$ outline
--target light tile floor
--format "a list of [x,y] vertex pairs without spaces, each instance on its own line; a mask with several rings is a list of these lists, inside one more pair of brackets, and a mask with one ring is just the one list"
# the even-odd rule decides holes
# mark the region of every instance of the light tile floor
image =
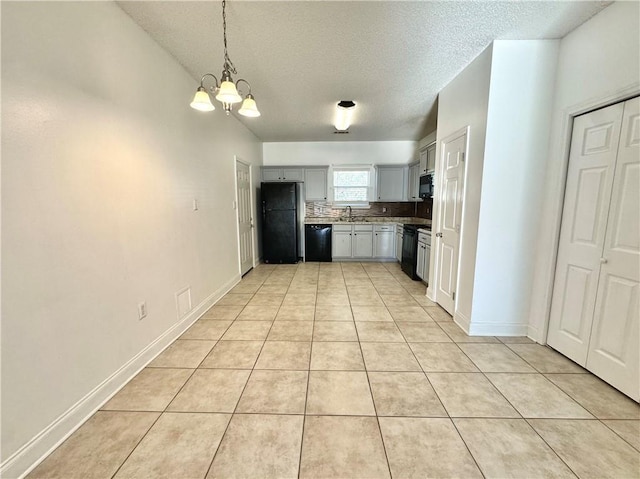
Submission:
[[308,263],[297,265],[259,265],[32,472],[30,478],[223,478],[302,477],[306,478],[451,477],[529,477],[640,478],[640,406],[559,354],[523,338],[467,337],[447,313],[424,297],[424,286],[407,278],[396,263]]

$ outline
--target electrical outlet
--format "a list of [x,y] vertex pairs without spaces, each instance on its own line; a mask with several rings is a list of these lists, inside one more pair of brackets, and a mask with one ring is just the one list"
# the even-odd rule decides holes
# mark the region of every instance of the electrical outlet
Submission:
[[147,307],[146,302],[142,302],[138,304],[138,314],[139,320],[140,320],[144,319],[147,315]]
[[387,208],[385,207],[383,207],[382,210],[383,213],[386,213],[387,212]]

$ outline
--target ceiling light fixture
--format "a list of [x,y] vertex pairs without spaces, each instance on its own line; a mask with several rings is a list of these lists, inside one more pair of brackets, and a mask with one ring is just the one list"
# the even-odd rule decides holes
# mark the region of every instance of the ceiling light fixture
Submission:
[[[211,94],[217,100],[221,102],[227,115],[232,109],[234,104],[242,102],[241,108],[237,112],[243,116],[252,117],[259,117],[260,113],[258,109],[254,98],[251,92],[251,86],[248,81],[239,78],[234,84],[231,74],[237,74],[237,71],[228,54],[227,47],[226,24],[226,0],[222,0],[222,7],[223,30],[224,52],[224,61],[220,84],[215,74],[207,73],[202,76],[200,84],[190,105],[193,108],[200,111],[212,111],[216,109],[211,100]],[[239,93],[238,88],[241,82],[245,84],[248,88],[248,92],[244,98]],[[211,77],[215,80],[215,85],[205,89],[204,82],[206,77]]]
[[356,103],[350,100],[342,100],[337,104],[336,111],[336,115],[334,124],[336,131],[346,131],[350,126],[352,121]]

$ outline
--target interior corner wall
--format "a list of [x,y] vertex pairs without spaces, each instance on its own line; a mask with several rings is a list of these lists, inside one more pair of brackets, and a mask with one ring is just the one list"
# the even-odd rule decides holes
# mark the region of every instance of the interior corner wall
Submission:
[[[113,2],[2,2],[2,371],[2,462],[6,461],[109,377],[179,322],[175,293],[189,285],[194,308],[239,279],[236,213],[232,206],[235,196],[234,154],[251,164],[258,179],[262,152],[261,142],[234,117],[228,117],[218,111],[206,116],[187,106],[198,83]],[[149,317],[138,321],[137,304],[146,300]],[[192,207],[194,198],[200,204],[196,212]]]
[[346,142],[329,141],[325,142],[264,142],[263,147],[264,166],[306,166],[327,165],[396,164],[408,164],[416,159],[417,141],[362,141]]
[[[462,227],[460,240],[459,271],[456,305],[454,319],[462,323],[468,323],[471,318],[476,257],[476,248],[478,229],[487,120],[492,54],[491,44],[439,93],[436,162],[436,173],[439,169],[442,141],[459,130],[468,126],[469,131],[464,190]],[[439,201],[434,201],[434,228],[438,229],[439,209]],[[435,284],[434,275],[435,268],[430,268],[429,284]],[[431,264],[435,264],[436,250],[432,247]]]
[[533,251],[541,207],[539,186],[544,183],[545,170],[540,167],[540,158],[544,158],[548,150],[549,131],[559,45],[559,40],[495,41],[493,47],[489,100],[476,257],[472,316],[468,333],[475,335],[527,335],[528,315],[534,264]]
[[559,236],[571,131],[572,116],[640,94],[640,4],[636,2],[615,2],[562,39],[560,43],[555,99],[552,111],[550,144],[546,160],[540,162],[540,169],[546,171],[540,194],[543,209],[537,227],[534,276],[529,315],[529,336],[539,342],[545,343],[552,296],[557,244]]

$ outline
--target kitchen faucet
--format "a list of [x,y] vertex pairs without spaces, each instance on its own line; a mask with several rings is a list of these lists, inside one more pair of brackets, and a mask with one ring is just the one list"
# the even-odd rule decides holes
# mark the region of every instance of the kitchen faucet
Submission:
[[351,222],[353,221],[352,212],[352,208],[351,206],[347,206],[345,209],[345,212],[348,208],[349,213],[348,217],[348,221]]

